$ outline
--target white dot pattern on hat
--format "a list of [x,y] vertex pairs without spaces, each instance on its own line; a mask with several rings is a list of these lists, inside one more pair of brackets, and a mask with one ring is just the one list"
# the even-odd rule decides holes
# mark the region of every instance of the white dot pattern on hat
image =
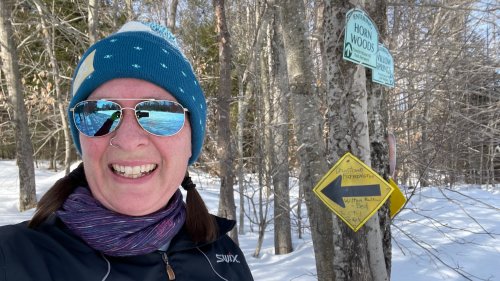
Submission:
[[183,93],[184,93],[184,89],[180,87],[179,86],[179,90]]
[[187,77],[186,73],[183,71],[181,71],[182,75],[185,77]]
[[132,64],[131,66],[137,69],[139,69],[141,66],[137,64]]
[[139,46],[136,46],[132,48],[134,48],[134,49],[139,51],[143,50],[143,48]]
[[169,52],[165,49],[162,48],[162,51],[167,54],[169,54]]
[[164,68],[167,69],[168,67],[166,64],[162,63],[159,64]]
[[114,56],[109,54],[107,55],[106,55],[102,58],[109,59],[113,57]]
[[110,42],[115,43],[117,40],[118,39],[111,39]]

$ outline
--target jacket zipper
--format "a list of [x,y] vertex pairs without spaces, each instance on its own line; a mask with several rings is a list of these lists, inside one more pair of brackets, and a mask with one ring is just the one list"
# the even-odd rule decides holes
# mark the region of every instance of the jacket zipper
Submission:
[[166,252],[162,252],[162,258],[166,266],[166,268],[167,274],[169,279],[167,280],[175,280],[175,274],[173,270],[173,269],[169,263],[167,254]]

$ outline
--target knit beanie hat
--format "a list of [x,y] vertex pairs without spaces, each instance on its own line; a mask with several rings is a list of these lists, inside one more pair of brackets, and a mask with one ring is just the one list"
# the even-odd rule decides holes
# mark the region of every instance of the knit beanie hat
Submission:
[[85,100],[93,91],[106,82],[118,78],[134,78],[144,80],[155,84],[166,90],[176,98],[179,103],[189,110],[189,119],[191,127],[192,153],[189,164],[194,163],[198,157],[204,140],[206,120],[206,101],[202,90],[196,78],[191,65],[180,49],[175,38],[168,29],[158,24],[138,22],[128,22],[117,32],[95,43],[86,51],[78,64],[73,77],[71,88],[72,98],[69,105],[68,114],[71,132],[76,149],[81,155],[81,147],[79,137],[79,132],[75,126],[73,114],[70,110],[79,102]]

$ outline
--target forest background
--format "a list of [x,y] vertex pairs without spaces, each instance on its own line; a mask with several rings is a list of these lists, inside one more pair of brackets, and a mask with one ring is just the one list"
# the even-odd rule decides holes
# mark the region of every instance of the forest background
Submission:
[[[108,0],[37,0],[15,1],[1,0],[2,28],[2,63],[0,107],[0,159],[18,159],[19,164],[50,160],[52,170],[67,169],[78,158],[71,144],[66,118],[71,75],[81,55],[90,44],[114,31],[126,21],[131,19],[160,22],[168,26],[177,37],[200,80],[209,104],[208,128],[203,153],[195,167],[221,178],[219,213],[242,222],[248,217],[262,235],[270,223],[274,225],[276,254],[291,252],[290,225],[296,221],[298,231],[308,228],[313,234],[319,280],[329,280],[328,275],[353,280],[352,272],[321,265],[318,261],[328,258],[335,244],[346,254],[336,254],[333,263],[360,268],[368,262],[373,273],[376,267],[370,257],[370,242],[360,241],[360,237],[372,237],[368,229],[354,235],[309,192],[329,168],[348,150],[358,156],[369,151],[363,159],[385,178],[394,177],[399,185],[413,189],[433,185],[452,187],[462,183],[494,185],[500,181],[499,4],[490,0],[416,1],[322,1],[318,0],[288,1],[237,0],[233,1],[170,0],[166,1]],[[371,82],[371,70],[342,60],[343,31],[346,12],[355,7],[364,9],[377,25],[380,39],[393,55],[395,68],[395,87],[391,89]],[[249,173],[256,174],[259,188],[253,197],[239,196],[240,200],[251,200],[254,206],[251,210],[240,209],[236,214],[233,191],[246,195],[249,184],[244,175]],[[390,271],[390,220],[382,208],[378,235],[383,244],[386,273]],[[290,177],[299,179],[302,199],[291,207],[288,194]],[[369,132],[369,149],[358,142],[361,137],[356,118],[363,110],[367,120],[360,126]],[[389,140],[394,140],[397,148],[397,165],[392,170],[389,164]],[[20,199],[20,209],[32,208],[34,195],[28,190]],[[366,249],[358,260],[348,253],[349,242]],[[301,225],[300,209],[304,201],[308,209],[311,225]],[[21,186],[34,186],[34,176],[21,174]],[[325,240],[325,233],[333,233],[334,229],[342,234]],[[268,204],[274,204],[273,214],[268,214]],[[237,230],[242,233],[246,226],[240,222]],[[373,280],[359,275],[355,280]],[[23,159],[23,154],[32,156],[31,160]],[[236,228],[231,237],[237,240]]]

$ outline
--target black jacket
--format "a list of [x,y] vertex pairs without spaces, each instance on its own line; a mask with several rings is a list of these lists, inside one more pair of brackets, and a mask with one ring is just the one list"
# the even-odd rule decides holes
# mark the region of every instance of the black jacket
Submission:
[[[89,247],[85,242],[71,232],[58,217],[53,216],[35,230],[28,228],[26,222],[14,225],[0,227],[0,281],[116,281],[162,281],[171,280],[175,276],[175,281],[194,280],[201,280],[205,281],[214,280],[236,280],[240,281],[253,280],[251,273],[241,250],[226,234],[234,226],[235,222],[216,217],[220,235],[215,242],[197,245],[190,240],[184,228],[173,238],[167,251],[163,252],[159,251],[144,255],[125,257],[116,257],[106,256]],[[170,279],[166,267],[170,267]]]

